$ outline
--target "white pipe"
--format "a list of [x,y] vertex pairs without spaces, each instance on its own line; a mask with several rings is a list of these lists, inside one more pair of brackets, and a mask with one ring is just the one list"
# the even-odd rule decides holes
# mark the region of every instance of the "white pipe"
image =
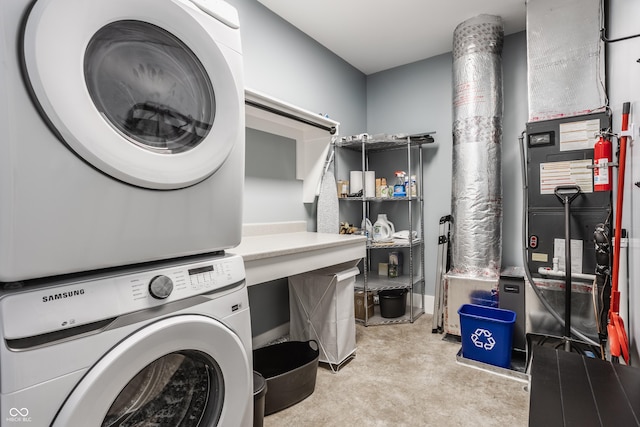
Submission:
[[618,276],[618,288],[620,295],[619,314],[624,323],[627,334],[628,334],[629,322],[628,313],[629,315],[628,302],[628,246],[629,238],[621,238],[620,243],[620,251],[619,256],[620,258]]
[[[543,267],[539,267],[538,273],[545,276],[556,277],[560,277],[564,278],[566,276],[566,272],[564,271],[553,270],[548,268]],[[572,279],[582,279],[591,281],[595,280],[595,275],[580,273],[572,273],[571,275]]]

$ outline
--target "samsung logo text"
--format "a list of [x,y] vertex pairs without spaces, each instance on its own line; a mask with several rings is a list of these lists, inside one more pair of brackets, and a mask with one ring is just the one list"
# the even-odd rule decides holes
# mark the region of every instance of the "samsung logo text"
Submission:
[[84,289],[79,289],[77,290],[67,291],[55,294],[50,295],[46,295],[42,297],[42,302],[49,302],[57,300],[69,298],[77,296],[84,295],[85,291]]

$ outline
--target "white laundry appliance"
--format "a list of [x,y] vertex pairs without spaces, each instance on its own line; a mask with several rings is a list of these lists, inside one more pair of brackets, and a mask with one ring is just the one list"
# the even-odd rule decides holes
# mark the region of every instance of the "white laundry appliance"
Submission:
[[243,65],[237,10],[220,0],[0,0],[0,132],[0,283],[26,280],[211,252],[237,246],[241,237],[241,210],[244,169],[244,98]]
[[146,425],[179,426],[251,426],[253,417],[253,381],[250,314],[242,258],[235,254],[216,257],[198,256],[182,263],[170,263],[145,270],[126,269],[109,275],[79,277],[70,282],[46,283],[2,291],[0,298],[1,340],[0,355],[1,425],[16,425],[68,427]]

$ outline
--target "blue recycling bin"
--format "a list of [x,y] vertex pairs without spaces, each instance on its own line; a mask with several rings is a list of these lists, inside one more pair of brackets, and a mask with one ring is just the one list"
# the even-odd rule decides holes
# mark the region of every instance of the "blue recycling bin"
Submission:
[[516,315],[513,311],[486,306],[471,304],[464,304],[459,308],[458,313],[460,317],[462,352],[462,357],[504,368],[509,368],[511,363],[512,342],[513,332]]

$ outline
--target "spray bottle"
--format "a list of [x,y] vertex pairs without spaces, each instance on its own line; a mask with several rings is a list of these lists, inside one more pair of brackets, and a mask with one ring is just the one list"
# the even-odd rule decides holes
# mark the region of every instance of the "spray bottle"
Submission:
[[403,171],[396,171],[395,173],[396,179],[396,183],[394,186],[393,197],[406,197],[407,193],[406,194],[405,179],[406,173]]

